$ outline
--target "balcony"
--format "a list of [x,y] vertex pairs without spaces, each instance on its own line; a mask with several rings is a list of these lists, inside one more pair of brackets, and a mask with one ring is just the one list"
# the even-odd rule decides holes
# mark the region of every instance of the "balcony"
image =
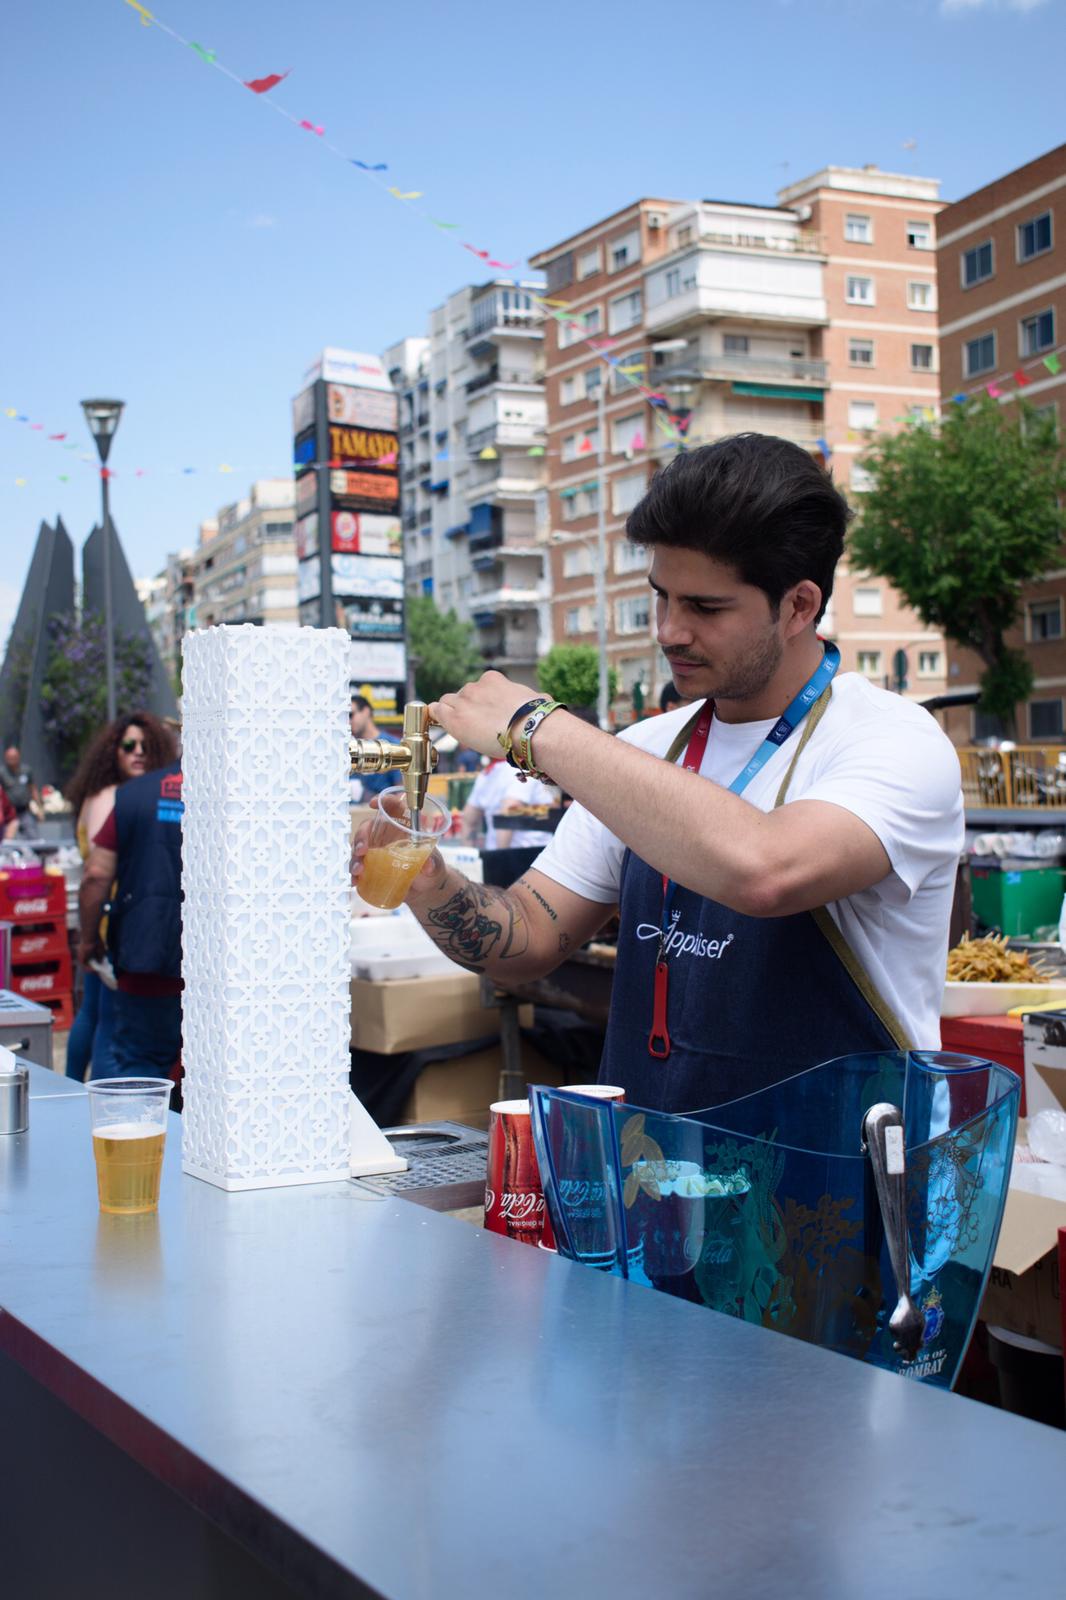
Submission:
[[467,394],[473,393],[495,383],[504,385],[538,389],[543,385],[544,373],[543,367],[539,364],[523,369],[500,367],[498,363],[494,363],[487,371],[479,374],[464,385]]
[[534,607],[549,598],[548,588],[544,585],[523,588],[504,586],[472,595],[470,601],[472,612],[497,614],[508,611],[523,610]]
[[707,323],[724,319],[804,328],[825,326],[828,320],[822,258],[816,254],[776,249],[763,250],[755,273],[742,248],[732,241],[715,246],[704,239],[670,261],[655,266],[646,276],[645,327],[649,334],[689,331]]
[[538,443],[543,444],[545,429],[543,425],[535,423],[511,422],[499,422],[480,429],[467,436],[467,445],[471,452],[477,452],[487,447],[499,445],[530,446]]
[[496,295],[476,301],[472,308],[472,325],[465,336],[469,353],[475,356],[489,354],[501,337],[541,338],[543,334],[543,314],[538,307],[503,310]]
[[673,381],[704,381],[743,382],[775,385],[790,384],[822,387],[828,383],[828,363],[821,360],[793,358],[768,358],[738,354],[717,354],[694,351],[674,358],[654,367],[652,381],[667,384]]

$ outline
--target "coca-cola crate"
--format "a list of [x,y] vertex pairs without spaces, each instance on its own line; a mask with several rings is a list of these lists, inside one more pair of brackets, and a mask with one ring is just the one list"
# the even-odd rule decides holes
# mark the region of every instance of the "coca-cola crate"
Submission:
[[69,1031],[72,1026],[74,1018],[73,1001],[71,994],[66,994],[53,999],[45,999],[44,1003],[52,1013],[54,1031]]
[[72,993],[73,985],[72,965],[69,952],[64,952],[63,956],[29,963],[21,967],[13,963],[11,985],[13,991],[25,997],[41,1003]]
[[23,924],[58,919],[65,920],[67,907],[66,881],[61,875],[44,874],[37,884],[21,882],[8,878],[0,878],[0,920]]
[[20,925],[12,932],[11,949],[11,959],[14,966],[59,958],[69,953],[68,935],[64,924],[53,921],[34,925],[30,924]]

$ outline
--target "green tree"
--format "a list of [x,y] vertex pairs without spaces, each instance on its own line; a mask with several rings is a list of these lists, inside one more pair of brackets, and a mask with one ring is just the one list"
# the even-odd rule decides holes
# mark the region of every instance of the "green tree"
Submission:
[[[42,681],[40,697],[43,727],[58,761],[62,780],[70,776],[90,738],[107,722],[106,662],[104,620],[98,614],[86,614],[79,619],[69,614],[57,614],[48,619],[49,650]],[[114,639],[116,706],[118,713],[144,708],[151,685],[152,669],[149,647],[144,639],[116,632]]]
[[[567,705],[582,706],[595,706],[598,698],[599,653],[593,646],[560,644],[552,647],[540,662],[538,668],[538,685],[544,692]],[[613,700],[617,692],[618,679],[616,669],[608,667],[608,699]]]
[[1024,653],[1007,645],[1006,635],[1019,618],[1021,586],[1059,563],[1059,549],[1066,527],[1066,474],[1053,423],[1019,400],[1009,408],[987,397],[951,406],[938,426],[914,424],[896,435],[879,437],[861,461],[873,481],[850,536],[848,554],[851,567],[886,577],[925,623],[977,654],[983,663],[980,707],[1013,726],[1015,705],[1029,696],[1034,674]]
[[415,686],[418,697],[428,702],[436,701],[443,694],[455,691],[484,671],[485,663],[478,650],[472,625],[459,619],[454,609],[442,614],[430,596],[408,597],[406,604],[407,649],[415,664]]

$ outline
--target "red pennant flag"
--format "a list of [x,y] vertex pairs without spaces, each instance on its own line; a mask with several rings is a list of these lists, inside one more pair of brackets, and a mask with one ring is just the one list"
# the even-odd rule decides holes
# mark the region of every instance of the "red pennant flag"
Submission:
[[65,432],[47,436],[51,440],[56,440],[60,441],[65,440],[67,436]]
[[308,120],[302,119],[299,124],[301,128],[311,131],[319,136],[324,136],[324,126],[314,124]]
[[488,262],[490,253],[487,251],[479,249],[465,242],[462,247],[466,249],[477,257]]
[[100,475],[102,479],[111,479],[114,475],[113,470],[103,466],[100,469]]
[[272,74],[262,78],[245,81],[245,87],[249,88],[253,93],[260,94],[268,92],[279,83],[288,75],[288,71],[283,74]]
[[1013,373],[1013,380],[1021,387],[1027,386],[1031,381],[1020,368]]
[[592,451],[593,446],[591,441],[587,436],[578,444],[576,452],[578,454],[588,453]]

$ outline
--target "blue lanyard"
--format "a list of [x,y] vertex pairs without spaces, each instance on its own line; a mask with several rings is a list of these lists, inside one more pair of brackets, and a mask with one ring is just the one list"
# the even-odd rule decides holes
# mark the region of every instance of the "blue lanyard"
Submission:
[[[729,786],[729,792],[740,795],[779,747],[787,741],[832,680],[840,664],[840,651],[832,641],[825,641],[823,660],[806,684],[789,705],[744,767]],[[699,758],[694,767],[698,770],[709,733],[714,710],[713,702],[708,702],[700,719],[701,724],[706,720],[704,729],[698,726],[694,733],[692,743],[700,742]],[[660,952],[665,944],[669,916],[676,884],[664,877],[664,895],[660,944]]]

